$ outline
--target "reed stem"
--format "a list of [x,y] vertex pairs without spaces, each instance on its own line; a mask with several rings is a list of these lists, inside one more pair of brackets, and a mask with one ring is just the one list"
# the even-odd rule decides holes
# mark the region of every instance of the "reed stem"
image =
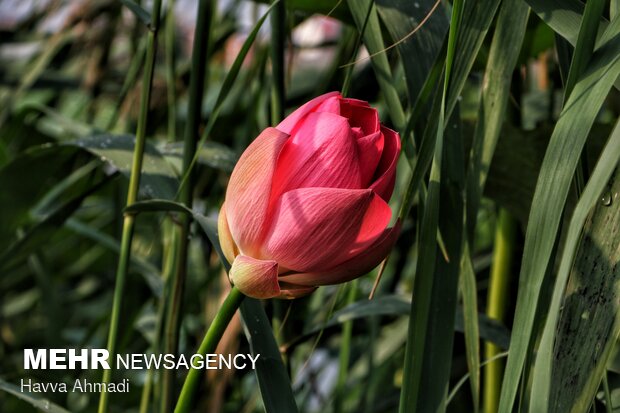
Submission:
[[[487,314],[491,319],[503,320],[508,307],[511,269],[515,245],[515,238],[517,226],[515,218],[505,209],[500,209],[496,228],[495,241],[487,304]],[[503,360],[496,360],[484,366],[484,387],[483,391],[484,409],[485,413],[497,412],[503,375]],[[501,349],[488,341],[485,345],[485,360],[491,360],[501,353]]]
[[[188,175],[188,183],[181,189],[179,201],[190,209],[192,206],[195,174],[191,167],[196,150],[198,142],[207,65],[207,60],[213,8],[213,2],[209,0],[201,0],[198,5],[198,11],[195,36],[193,45],[187,121],[184,132],[183,170],[182,176]],[[172,284],[169,304],[167,308],[164,348],[166,354],[176,354],[178,350],[181,310],[187,273],[188,252],[191,217],[184,213],[180,218],[179,236],[175,238],[178,242],[176,268]],[[163,374],[161,413],[172,411],[174,388],[174,370],[165,370]]]
[[[146,137],[146,130],[147,118],[151,93],[157,45],[157,36],[162,0],[154,0],[149,31],[147,37],[147,48],[141,93],[140,111],[139,115],[128,191],[126,205],[129,206],[136,202],[138,195]],[[107,349],[111,358],[115,357],[120,316],[131,252],[131,247],[135,225],[135,214],[125,214],[123,225],[120,255],[116,275],[116,282],[113,299],[113,303],[108,336]],[[107,392],[102,392],[99,401],[98,413],[104,413],[108,411],[109,397]],[[102,381],[105,385],[111,381],[113,370],[109,369],[104,371]]]

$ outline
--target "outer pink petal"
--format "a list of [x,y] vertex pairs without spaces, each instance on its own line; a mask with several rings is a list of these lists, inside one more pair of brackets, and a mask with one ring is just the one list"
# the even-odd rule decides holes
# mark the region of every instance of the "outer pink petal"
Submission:
[[230,281],[245,295],[255,298],[263,299],[276,297],[280,295],[280,288],[278,282],[278,265],[275,261],[259,260],[243,255],[238,255],[233,262],[229,274]]
[[362,180],[362,187],[368,187],[375,174],[378,165],[382,157],[384,146],[384,135],[380,132],[376,132],[376,133],[368,135],[358,139],[357,143],[360,161]]
[[222,250],[225,256],[229,263],[232,263],[239,252],[235,244],[230,231],[226,215],[226,208],[224,203],[221,208],[220,213],[218,219],[218,236]]
[[345,282],[356,278],[369,272],[374,268],[386,257],[398,238],[401,226],[399,220],[394,227],[386,229],[381,237],[372,245],[349,260],[335,267],[322,272],[304,273],[296,273],[280,277],[281,281],[281,286],[285,282],[305,286],[315,286],[336,284]]
[[378,113],[375,109],[368,106],[363,106],[356,104],[350,104],[350,100],[341,100],[340,115],[347,118],[351,127],[360,127],[365,135],[371,134],[380,131],[380,125]]
[[354,190],[331,188],[303,188],[287,192],[279,199],[273,214],[273,221],[264,239],[262,257],[276,261],[281,265],[296,272],[312,272],[334,267],[369,247],[381,236],[391,217],[391,211],[388,205],[370,189]]
[[362,179],[357,144],[346,119],[338,115],[325,112],[309,114],[303,122],[302,126],[294,133],[282,149],[274,178],[272,195],[274,199],[288,190],[305,187],[325,187],[362,189]]
[[[317,97],[311,100],[297,109],[283,120],[277,127],[277,129],[286,133],[292,134],[296,125],[302,121],[308,114],[315,111],[328,99],[334,100],[338,103],[340,96],[340,92],[330,92]],[[323,111],[334,106],[331,102],[321,110]],[[338,114],[340,112],[333,112]]]
[[396,169],[401,147],[400,138],[398,133],[381,125],[381,131],[384,136],[384,147],[381,159],[377,168],[376,179],[370,187],[372,189],[387,202],[391,197],[395,183]]
[[267,212],[272,184],[272,179],[276,166],[278,157],[282,148],[288,139],[288,135],[274,128],[267,128],[253,141],[242,155],[232,173],[226,194],[226,214],[230,232],[240,251],[250,256],[258,249],[258,245],[262,236],[264,224],[267,220]]

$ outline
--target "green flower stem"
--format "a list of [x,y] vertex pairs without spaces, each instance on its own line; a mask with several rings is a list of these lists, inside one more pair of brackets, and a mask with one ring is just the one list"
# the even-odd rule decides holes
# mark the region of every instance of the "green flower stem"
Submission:
[[[500,209],[496,230],[493,258],[487,304],[487,313],[489,317],[500,321],[504,318],[508,306],[511,269],[515,246],[515,238],[517,226],[516,220],[504,209]],[[496,360],[484,366],[484,387],[483,392],[485,412],[497,412],[498,408],[501,385],[503,374],[503,360]],[[501,351],[495,344],[487,342],[485,346],[485,359],[490,360],[497,356]]]
[[[200,354],[204,355],[214,352],[220,340],[230,321],[245,297],[234,285],[223,303],[206,333],[200,346],[196,354]],[[200,380],[203,374],[202,370],[192,368],[189,372],[185,381],[174,412],[177,413],[186,413],[191,410],[193,399],[199,386]]]
[[[147,49],[141,94],[140,112],[138,122],[126,204],[129,206],[136,202],[138,195],[146,137],[146,125],[155,63],[156,47],[161,0],[154,0],[152,12],[152,16],[147,39]],[[107,347],[110,357],[114,358],[117,341],[119,320],[130,259],[132,243],[135,225],[135,214],[126,214],[124,218],[119,261],[116,276],[116,284],[114,292]],[[99,401],[98,413],[107,413],[109,400],[107,392],[102,392]],[[110,383],[113,370],[109,369],[104,371],[102,383]]]
[[[192,54],[190,85],[190,93],[188,105],[187,120],[184,132],[183,168],[182,175],[188,175],[188,183],[182,187],[180,194],[180,202],[189,208],[192,208],[195,174],[192,170],[192,161],[196,152],[201,116],[207,66],[207,62],[213,7],[213,2],[209,0],[200,0],[198,7],[197,21]],[[180,217],[179,233],[177,238],[178,244],[176,263],[176,268],[172,282],[172,289],[169,295],[170,301],[167,309],[164,345],[165,352],[169,354],[177,354],[181,314],[181,309],[184,293],[187,270],[189,239],[191,219],[186,213]],[[161,412],[166,413],[171,411],[173,403],[174,381],[174,370],[165,370],[163,374]]]

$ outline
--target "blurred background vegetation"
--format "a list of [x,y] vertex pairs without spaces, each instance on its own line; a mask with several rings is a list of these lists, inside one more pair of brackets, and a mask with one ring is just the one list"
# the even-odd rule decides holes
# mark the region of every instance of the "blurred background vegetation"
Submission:
[[[230,287],[214,245],[212,223],[221,205],[228,177],[241,151],[266,127],[307,100],[329,90],[347,90],[349,96],[369,101],[380,110],[382,121],[400,132],[405,147],[392,206],[404,221],[401,237],[384,268],[373,299],[368,301],[378,270],[347,285],[323,287],[306,299],[264,302],[291,384],[248,371],[210,371],[200,392],[196,412],[281,412],[268,399],[293,397],[300,412],[589,412],[620,412],[620,360],[616,356],[620,267],[620,181],[613,176],[620,154],[618,140],[620,41],[619,2],[594,0],[454,0],[287,0],[268,9],[267,1],[202,0],[207,23],[197,30],[198,0],[167,0],[161,6],[161,20],[152,15],[152,0],[0,0],[0,411],[97,412],[98,394],[16,395],[20,378],[49,381],[101,380],[101,371],[23,371],[23,348],[106,348],[110,320],[136,131],[144,113],[146,145],[138,199],[179,201],[180,182],[190,179],[191,195],[181,202],[193,210],[196,221],[189,229],[186,274],[176,302],[172,297],[179,264],[177,256],[186,213],[162,204],[144,203],[131,212],[136,220],[116,346],[120,353],[162,352],[169,348],[192,354]],[[131,393],[110,395],[109,412],[170,411],[186,372],[117,371],[112,380],[131,379]],[[234,354],[250,351],[240,318],[233,319],[217,351]],[[182,141],[187,133],[198,144],[195,172],[186,176],[188,145]],[[198,43],[206,54],[204,71],[193,73],[192,52]],[[144,73],[150,58],[155,59],[152,81]],[[174,307],[180,311],[175,339],[174,317],[166,316]],[[251,343],[260,346],[252,329],[245,329]],[[148,107],[143,100],[145,81],[150,92]],[[189,84],[204,78],[204,91]],[[510,345],[509,372],[502,371]],[[192,90],[202,104],[192,103]]]

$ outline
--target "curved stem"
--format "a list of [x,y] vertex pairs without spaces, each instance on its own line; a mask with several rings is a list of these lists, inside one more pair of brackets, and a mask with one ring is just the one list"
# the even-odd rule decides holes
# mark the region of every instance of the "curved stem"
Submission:
[[[196,354],[200,354],[204,355],[214,352],[226,328],[245,297],[234,285],[223,303],[206,333],[200,346]],[[200,369],[191,368],[186,378],[174,411],[176,413],[185,413],[190,412],[194,396],[200,383],[200,379],[203,373]]]

